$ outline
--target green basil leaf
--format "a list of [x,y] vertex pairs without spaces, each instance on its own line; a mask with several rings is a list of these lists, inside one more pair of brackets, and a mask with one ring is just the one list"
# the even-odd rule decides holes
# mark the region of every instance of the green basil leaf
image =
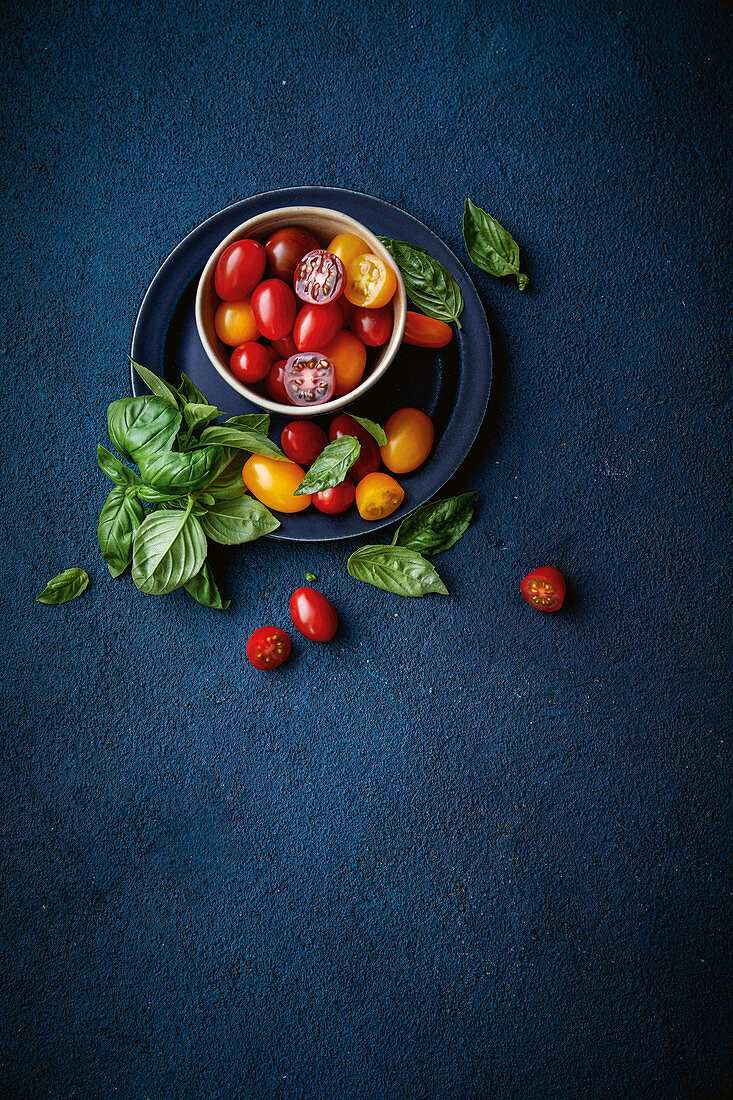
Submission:
[[190,510],[193,515],[199,517],[203,516],[206,512],[207,508],[204,504],[200,504],[193,498],[189,496],[181,496],[183,497],[169,498],[158,502],[158,508],[165,510]]
[[98,465],[102,472],[118,486],[125,487],[139,484],[140,479],[135,472],[125,465],[112,453],[99,444],[97,450]]
[[160,398],[144,396],[117,400],[109,406],[107,417],[109,435],[115,447],[123,457],[136,462],[143,456],[170,449],[181,425],[181,412]]
[[523,290],[529,283],[527,275],[520,272],[520,261],[519,248],[513,237],[490,215],[467,198],[465,202],[463,222],[463,235],[468,253],[474,264],[491,275],[499,277],[512,275],[516,276],[519,289]]
[[222,449],[214,445],[190,452],[175,452],[169,451],[141,458],[139,464],[141,476],[145,485],[161,493],[179,495],[193,492],[204,487],[212,478],[222,458]]
[[80,595],[87,587],[89,583],[89,576],[84,570],[74,567],[67,570],[50,580],[41,594],[36,597],[36,601],[49,605],[56,605],[70,601]]
[[355,437],[346,435],[338,438],[327,445],[312,465],[302,481],[294,491],[294,495],[312,494],[337,485],[344,480],[349,470],[359,457],[361,445]]
[[153,395],[166,402],[176,409],[179,407],[179,402],[177,390],[163,379],[135,361],[130,357],[133,368],[150,390]]
[[392,545],[404,546],[425,555],[434,555],[448,550],[462,537],[472,520],[478,498],[478,493],[471,492],[424,505],[402,521],[393,538]]
[[181,371],[181,382],[177,391],[180,402],[195,404],[209,404],[208,400],[185,373]]
[[244,496],[247,492],[242,476],[244,460],[241,452],[234,450],[230,451],[225,447],[225,455],[230,454],[229,461],[222,467],[211,482],[207,484],[206,489],[216,501],[234,499]]
[[209,507],[215,504],[215,498],[210,492],[200,491],[196,494],[196,501]]
[[317,580],[317,576],[312,573],[308,572],[307,571],[304,575],[306,580],[310,582],[318,581]]
[[136,532],[133,547],[132,578],[137,588],[148,594],[166,594],[182,586],[200,571],[205,560],[207,548],[206,538],[198,519],[187,508],[185,512],[166,510],[158,511],[147,517]]
[[128,496],[124,488],[118,487],[110,492],[100,514],[98,529],[98,540],[101,552],[113,578],[122,574],[132,561],[132,548],[135,532],[144,519],[144,510],[139,501]]
[[218,501],[207,509],[201,520],[202,527],[207,536],[215,542],[225,545],[236,545],[252,541],[277,529],[281,524],[265,506],[253,498],[247,496],[236,499]]
[[461,328],[459,317],[464,307],[464,302],[459,286],[447,269],[423,249],[381,236],[380,240],[390,253],[400,269],[407,293],[417,307],[432,318],[455,323],[457,328]]
[[229,607],[231,602],[229,599],[222,599],[216,584],[209,564],[205,562],[201,571],[184,584],[186,591],[203,606],[214,609],[223,610]]
[[349,411],[348,415],[365,429],[376,441],[380,447],[387,445],[387,438],[384,429],[377,423],[369,419],[357,416],[353,413]]
[[141,484],[137,490],[137,496],[147,503],[160,505],[177,502],[178,506],[183,507],[187,507],[190,498],[186,495],[182,496],[179,492],[174,491],[170,492],[164,492],[152,487]]
[[201,444],[217,444],[221,446],[238,449],[284,461],[288,461],[282,452],[266,435],[259,431],[236,425],[222,424],[205,428],[200,439]]
[[347,570],[352,577],[401,596],[419,597],[429,593],[448,594],[446,587],[432,564],[415,551],[401,546],[367,545],[354,552],[348,559]]
[[208,404],[194,403],[187,403],[183,409],[183,415],[187,426],[191,429],[204,426],[221,415],[221,410],[214,406]]
[[224,425],[236,426],[260,432],[266,436],[269,431],[271,417],[269,413],[254,413],[234,416],[224,421]]

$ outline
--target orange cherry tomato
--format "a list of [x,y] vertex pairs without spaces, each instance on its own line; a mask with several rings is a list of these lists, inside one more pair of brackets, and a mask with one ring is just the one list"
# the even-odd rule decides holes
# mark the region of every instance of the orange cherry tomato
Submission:
[[306,475],[304,471],[297,463],[273,459],[265,456],[252,455],[244,466],[242,475],[244,483],[249,491],[270,510],[286,513],[296,513],[308,508],[312,498],[308,495],[295,496],[294,491]]
[[387,304],[396,292],[397,280],[393,268],[376,255],[368,252],[356,257],[347,268],[347,278],[344,290],[346,298],[355,306],[371,308],[379,308]]
[[364,520],[373,521],[387,517],[395,511],[404,500],[405,492],[401,485],[390,475],[378,472],[372,472],[361,479],[356,488],[356,502],[359,513]]
[[364,373],[367,355],[365,346],[355,335],[347,331],[341,331],[335,338],[322,349],[323,354],[333,362],[335,370],[335,385],[334,394],[341,395],[348,393],[360,383]]
[[250,304],[250,298],[244,298],[234,302],[222,301],[217,308],[214,319],[215,330],[222,342],[232,347],[236,347],[244,343],[258,340],[260,335]]
[[357,256],[369,253],[370,245],[356,234],[345,232],[337,235],[328,246],[327,251],[337,256],[347,269]]
[[430,452],[434,439],[434,428],[431,420],[426,414],[415,408],[406,408],[397,411],[390,417],[384,427],[387,438],[387,444],[379,448],[383,464],[394,473],[407,473],[413,471],[423,464]]
[[452,338],[453,332],[451,326],[440,320],[435,319],[407,310],[403,341],[409,345],[428,348],[441,348],[447,345]]

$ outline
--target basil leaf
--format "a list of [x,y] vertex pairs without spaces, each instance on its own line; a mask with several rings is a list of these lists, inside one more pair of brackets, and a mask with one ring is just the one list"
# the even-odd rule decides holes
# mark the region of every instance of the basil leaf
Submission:
[[178,394],[175,388],[169,384],[163,379],[136,362],[130,357],[133,368],[150,390],[153,395],[170,404],[177,410],[179,406]]
[[337,485],[344,480],[350,468],[359,457],[361,445],[355,437],[346,435],[338,438],[327,445],[312,465],[302,481],[294,491],[294,495],[312,494]]
[[366,418],[359,417],[349,411],[348,415],[359,424],[375,439],[379,446],[385,446],[387,443],[387,438],[384,429],[378,424],[373,421]]
[[222,457],[221,447],[211,446],[189,452],[175,452],[169,451],[147,457],[142,457],[139,464],[141,476],[145,485],[162,493],[180,495],[202,489],[214,475]]
[[190,498],[187,495],[183,496],[178,492],[164,492],[152,487],[141,484],[137,490],[137,494],[139,498],[147,503],[160,505],[177,502],[177,505],[181,507],[187,507]]
[[133,548],[132,579],[138,589],[148,594],[166,594],[182,586],[200,571],[205,560],[207,547],[206,538],[199,521],[188,509],[184,512],[168,510],[158,511],[147,517],[135,533]]
[[36,601],[49,605],[56,605],[70,601],[80,595],[87,587],[89,583],[89,576],[84,570],[74,567],[67,570],[50,580],[41,594],[36,597]]
[[446,587],[432,564],[415,551],[401,546],[367,545],[354,552],[348,559],[347,570],[352,577],[401,596],[419,597],[429,593],[448,594]]
[[446,551],[462,537],[472,520],[478,498],[478,493],[470,492],[464,494],[424,505],[402,521],[393,538],[392,545],[403,546],[423,554],[432,555]]
[[463,221],[463,235],[468,253],[474,264],[490,274],[499,277],[515,275],[520,290],[525,289],[529,281],[527,275],[520,272],[520,261],[519,248],[513,237],[490,215],[472,202],[470,198],[466,198]]
[[180,402],[195,404],[209,404],[208,400],[185,373],[181,371],[181,382],[177,391]]
[[280,523],[265,506],[253,498],[247,496],[237,499],[220,501],[209,507],[201,519],[201,525],[206,535],[215,542],[225,545],[236,545],[255,540],[279,527]]
[[390,253],[400,269],[407,293],[417,307],[432,318],[455,323],[460,330],[459,317],[464,307],[464,301],[459,287],[452,275],[423,249],[384,237],[379,237],[382,243]]
[[305,579],[310,582],[313,582],[317,580],[317,577],[313,573],[307,572],[304,575]]
[[[222,467],[213,480],[207,484],[206,489],[213,497],[215,501],[236,499],[245,495],[247,491],[242,476],[244,462],[241,452],[233,451],[228,463]],[[225,448],[225,454],[229,452]]]
[[109,435],[115,447],[123,457],[136,462],[143,456],[170,449],[181,425],[181,413],[161,398],[146,396],[120,399],[109,406],[107,417]]
[[190,429],[204,426],[221,415],[221,410],[214,406],[208,404],[194,403],[187,403],[183,409],[183,415],[186,423]]
[[266,436],[269,431],[271,417],[269,413],[255,413],[233,416],[224,421],[224,425],[236,426],[260,432]]
[[280,449],[264,434],[260,431],[234,425],[224,424],[211,426],[204,429],[200,440],[201,444],[216,444],[242,450],[280,460],[288,461]]
[[144,519],[144,510],[139,501],[129,496],[124,488],[118,487],[110,492],[100,514],[98,529],[98,540],[101,552],[113,578],[122,574],[132,561],[132,548],[135,532]]
[[138,484],[140,480],[136,473],[124,464],[112,453],[99,444],[97,450],[98,465],[102,472],[118,486],[125,487]]
[[231,601],[227,599],[223,600],[215,583],[209,563],[205,562],[201,571],[184,584],[186,591],[203,606],[214,609],[223,610],[230,606]]

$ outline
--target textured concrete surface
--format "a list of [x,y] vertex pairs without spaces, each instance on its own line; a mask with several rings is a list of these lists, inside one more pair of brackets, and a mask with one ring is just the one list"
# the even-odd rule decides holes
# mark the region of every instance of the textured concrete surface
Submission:
[[[730,19],[723,3],[437,2],[416,6],[166,3],[18,2],[2,14],[4,156],[2,269],[4,657],[2,1094],[21,1097],[713,1098],[725,1095],[729,925],[728,588],[724,548],[729,402],[725,357],[731,317],[727,225]],[[452,596],[404,602],[346,577],[346,547],[260,544],[227,556],[223,578],[234,604],[225,617],[199,610],[183,593],[158,601],[108,578],[94,536],[105,487],[94,461],[107,403],[127,390],[125,355],[144,288],[170,249],[207,215],[248,194],[305,181],[376,193],[421,218],[464,258],[459,222],[465,194],[492,211],[518,238],[533,285],[527,293],[474,271],[496,341],[496,383],[483,433],[453,487],[481,491],[480,518],[440,564]],[[340,610],[344,630],[329,649],[298,642],[292,662],[270,680],[251,673],[242,656],[249,631],[265,621],[287,622],[286,601],[309,569]],[[559,564],[571,582],[567,610],[552,618],[531,612],[517,593],[522,574],[543,561]],[[46,578],[74,563],[93,579],[85,597],[58,609],[33,603]]]

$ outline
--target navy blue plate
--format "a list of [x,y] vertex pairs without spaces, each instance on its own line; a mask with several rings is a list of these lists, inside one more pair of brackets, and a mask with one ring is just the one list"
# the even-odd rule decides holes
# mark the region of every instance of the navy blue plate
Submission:
[[[426,412],[434,422],[437,440],[428,462],[416,472],[398,478],[406,491],[404,505],[385,521],[364,522],[355,510],[331,517],[312,508],[296,515],[278,515],[282,526],[269,537],[289,540],[326,541],[368,534],[398,521],[436,494],[458,468],[472,445],[484,416],[490,392],[492,372],[492,348],[484,310],[467,272],[446,245],[419,221],[380,199],[345,190],[317,186],[278,190],[249,198],[223,209],[191,232],[173,251],[156,274],[144,298],[134,328],[131,357],[176,385],[183,370],[212,402],[230,416],[256,411],[255,407],[227,385],[212,366],[199,339],[193,312],[198,279],[206,262],[220,241],[240,223],[272,208],[287,206],[319,206],[339,210],[362,222],[374,232],[423,247],[449,270],[459,285],[465,301],[460,330],[447,348],[437,352],[403,345],[383,378],[358,402],[344,410],[385,423],[391,413],[402,407],[416,407]],[[270,436],[277,442],[286,419],[273,414]],[[141,382],[132,371],[131,382],[133,393],[145,392]]]

